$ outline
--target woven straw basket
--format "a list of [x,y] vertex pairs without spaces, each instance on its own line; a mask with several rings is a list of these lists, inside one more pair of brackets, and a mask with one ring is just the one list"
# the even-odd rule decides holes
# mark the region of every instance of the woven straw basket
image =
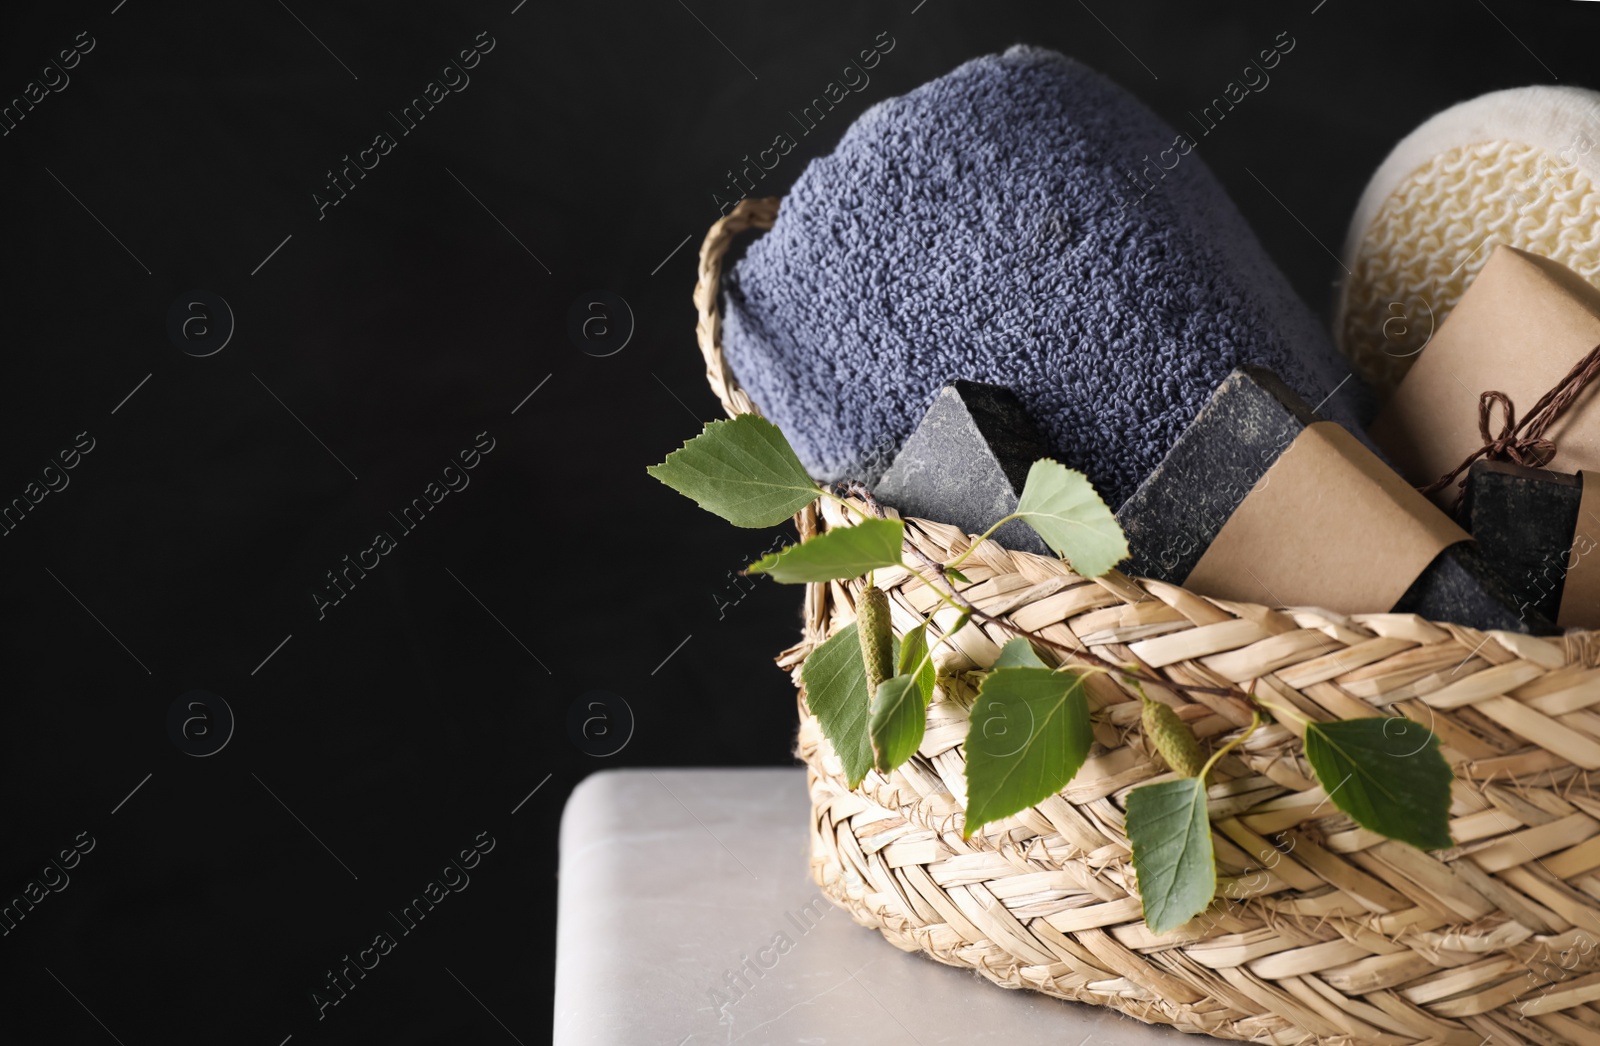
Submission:
[[[1230,603],[1115,572],[1086,581],[1059,561],[984,544],[963,566],[963,594],[988,613],[1178,684],[1250,687],[1317,720],[1403,715],[1432,727],[1455,771],[1451,850],[1426,853],[1362,829],[1337,810],[1316,782],[1291,723],[1265,726],[1217,765],[1209,792],[1221,892],[1210,910],[1179,930],[1157,937],[1144,926],[1123,818],[1128,790],[1167,773],[1142,744],[1137,696],[1105,673],[1089,679],[1097,746],[1068,788],[1035,807],[963,839],[964,738],[977,684],[971,672],[990,665],[1008,634],[973,621],[940,654],[940,679],[920,751],[904,766],[851,787],[801,692],[798,752],[806,764],[813,806],[811,874],[829,898],[898,947],[976,971],[997,984],[1114,1008],[1143,1021],[1226,1038],[1274,1043],[1576,1043],[1600,1045],[1600,668],[1595,633],[1547,639],[1473,629],[1392,613],[1351,615]],[[758,410],[723,361],[717,291],[723,253],[740,231],[771,228],[778,201],[749,199],[712,227],[702,248],[695,302],[708,379],[730,415]],[[798,684],[808,652],[850,621],[864,581],[807,585],[803,639],[777,659]],[[1172,705],[1210,748],[1251,722],[1244,699],[1146,685],[1148,695]],[[928,615],[946,629],[956,615],[907,570],[877,570],[899,636]],[[907,519],[905,539],[940,564],[956,558],[973,539],[938,521]],[[802,538],[842,522],[832,502],[818,501],[795,517]]]

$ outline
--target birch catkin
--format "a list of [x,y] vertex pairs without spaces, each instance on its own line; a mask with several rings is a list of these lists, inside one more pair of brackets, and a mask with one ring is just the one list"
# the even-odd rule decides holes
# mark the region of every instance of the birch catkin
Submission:
[[1199,776],[1206,761],[1197,739],[1191,728],[1167,704],[1141,697],[1143,706],[1141,721],[1145,735],[1170,768],[1182,777],[1191,778]]
[[874,585],[869,585],[864,591],[857,608],[858,635],[865,665],[869,698],[875,695],[877,684],[894,675],[892,639],[888,598],[885,592]]

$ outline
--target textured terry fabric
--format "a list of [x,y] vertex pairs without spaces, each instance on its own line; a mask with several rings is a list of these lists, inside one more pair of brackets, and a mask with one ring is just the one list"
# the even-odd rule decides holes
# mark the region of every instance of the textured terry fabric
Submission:
[[[815,478],[875,480],[943,385],[956,377],[1005,385],[1014,391],[1065,463],[1086,472],[1109,505],[1118,506],[1152,470],[1216,387],[1237,364],[1266,365],[1315,405],[1348,375],[1321,326],[1294,294],[1194,149],[1181,156],[1173,147],[1177,134],[1131,96],[1083,65],[1049,51],[1022,47],[966,63],[948,75],[864,112],[830,156],[811,162],[784,199],[774,228],[754,243],[726,280],[723,341],[733,372],[767,416],[782,428]],[[1360,400],[1352,381],[1322,408],[1331,417],[1351,423]],[[1142,197],[1133,182],[1147,157],[1156,184]]]

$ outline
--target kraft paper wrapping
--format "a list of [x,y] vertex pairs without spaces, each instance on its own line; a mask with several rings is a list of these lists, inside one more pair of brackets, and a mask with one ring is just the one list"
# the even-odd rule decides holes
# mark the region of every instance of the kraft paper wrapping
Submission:
[[1184,584],[1189,589],[1216,598],[1275,606],[1316,606],[1342,613],[1388,611],[1443,549],[1471,536],[1335,422],[1317,422],[1304,429],[1225,523]]
[[[1519,420],[1600,341],[1600,291],[1562,264],[1506,246],[1498,246],[1444,323],[1439,327],[1368,432],[1407,480],[1423,487],[1451,470],[1484,443],[1478,427],[1480,395],[1486,390],[1504,391],[1514,403]],[[1598,381],[1583,393],[1545,433],[1559,447],[1555,462],[1562,471],[1600,470],[1600,385]],[[1453,485],[1433,495],[1436,502],[1447,506],[1458,493]],[[1497,407],[1491,421],[1491,434],[1498,436],[1503,419]]]
[[1600,472],[1580,472],[1581,488],[1578,517],[1574,530],[1574,540],[1569,555],[1557,620],[1561,626],[1591,629],[1600,628],[1600,553],[1600,478]]

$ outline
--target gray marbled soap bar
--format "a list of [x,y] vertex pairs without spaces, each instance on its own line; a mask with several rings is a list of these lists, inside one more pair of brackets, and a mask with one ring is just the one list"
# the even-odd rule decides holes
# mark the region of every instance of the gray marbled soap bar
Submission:
[[[874,489],[874,496],[908,516],[924,517],[957,526],[978,535],[1016,508],[1030,468],[1036,459],[1054,456],[1014,395],[1003,387],[958,379],[944,387]],[[999,529],[992,538],[1008,549],[1053,555],[1033,530],[1018,520]]]

